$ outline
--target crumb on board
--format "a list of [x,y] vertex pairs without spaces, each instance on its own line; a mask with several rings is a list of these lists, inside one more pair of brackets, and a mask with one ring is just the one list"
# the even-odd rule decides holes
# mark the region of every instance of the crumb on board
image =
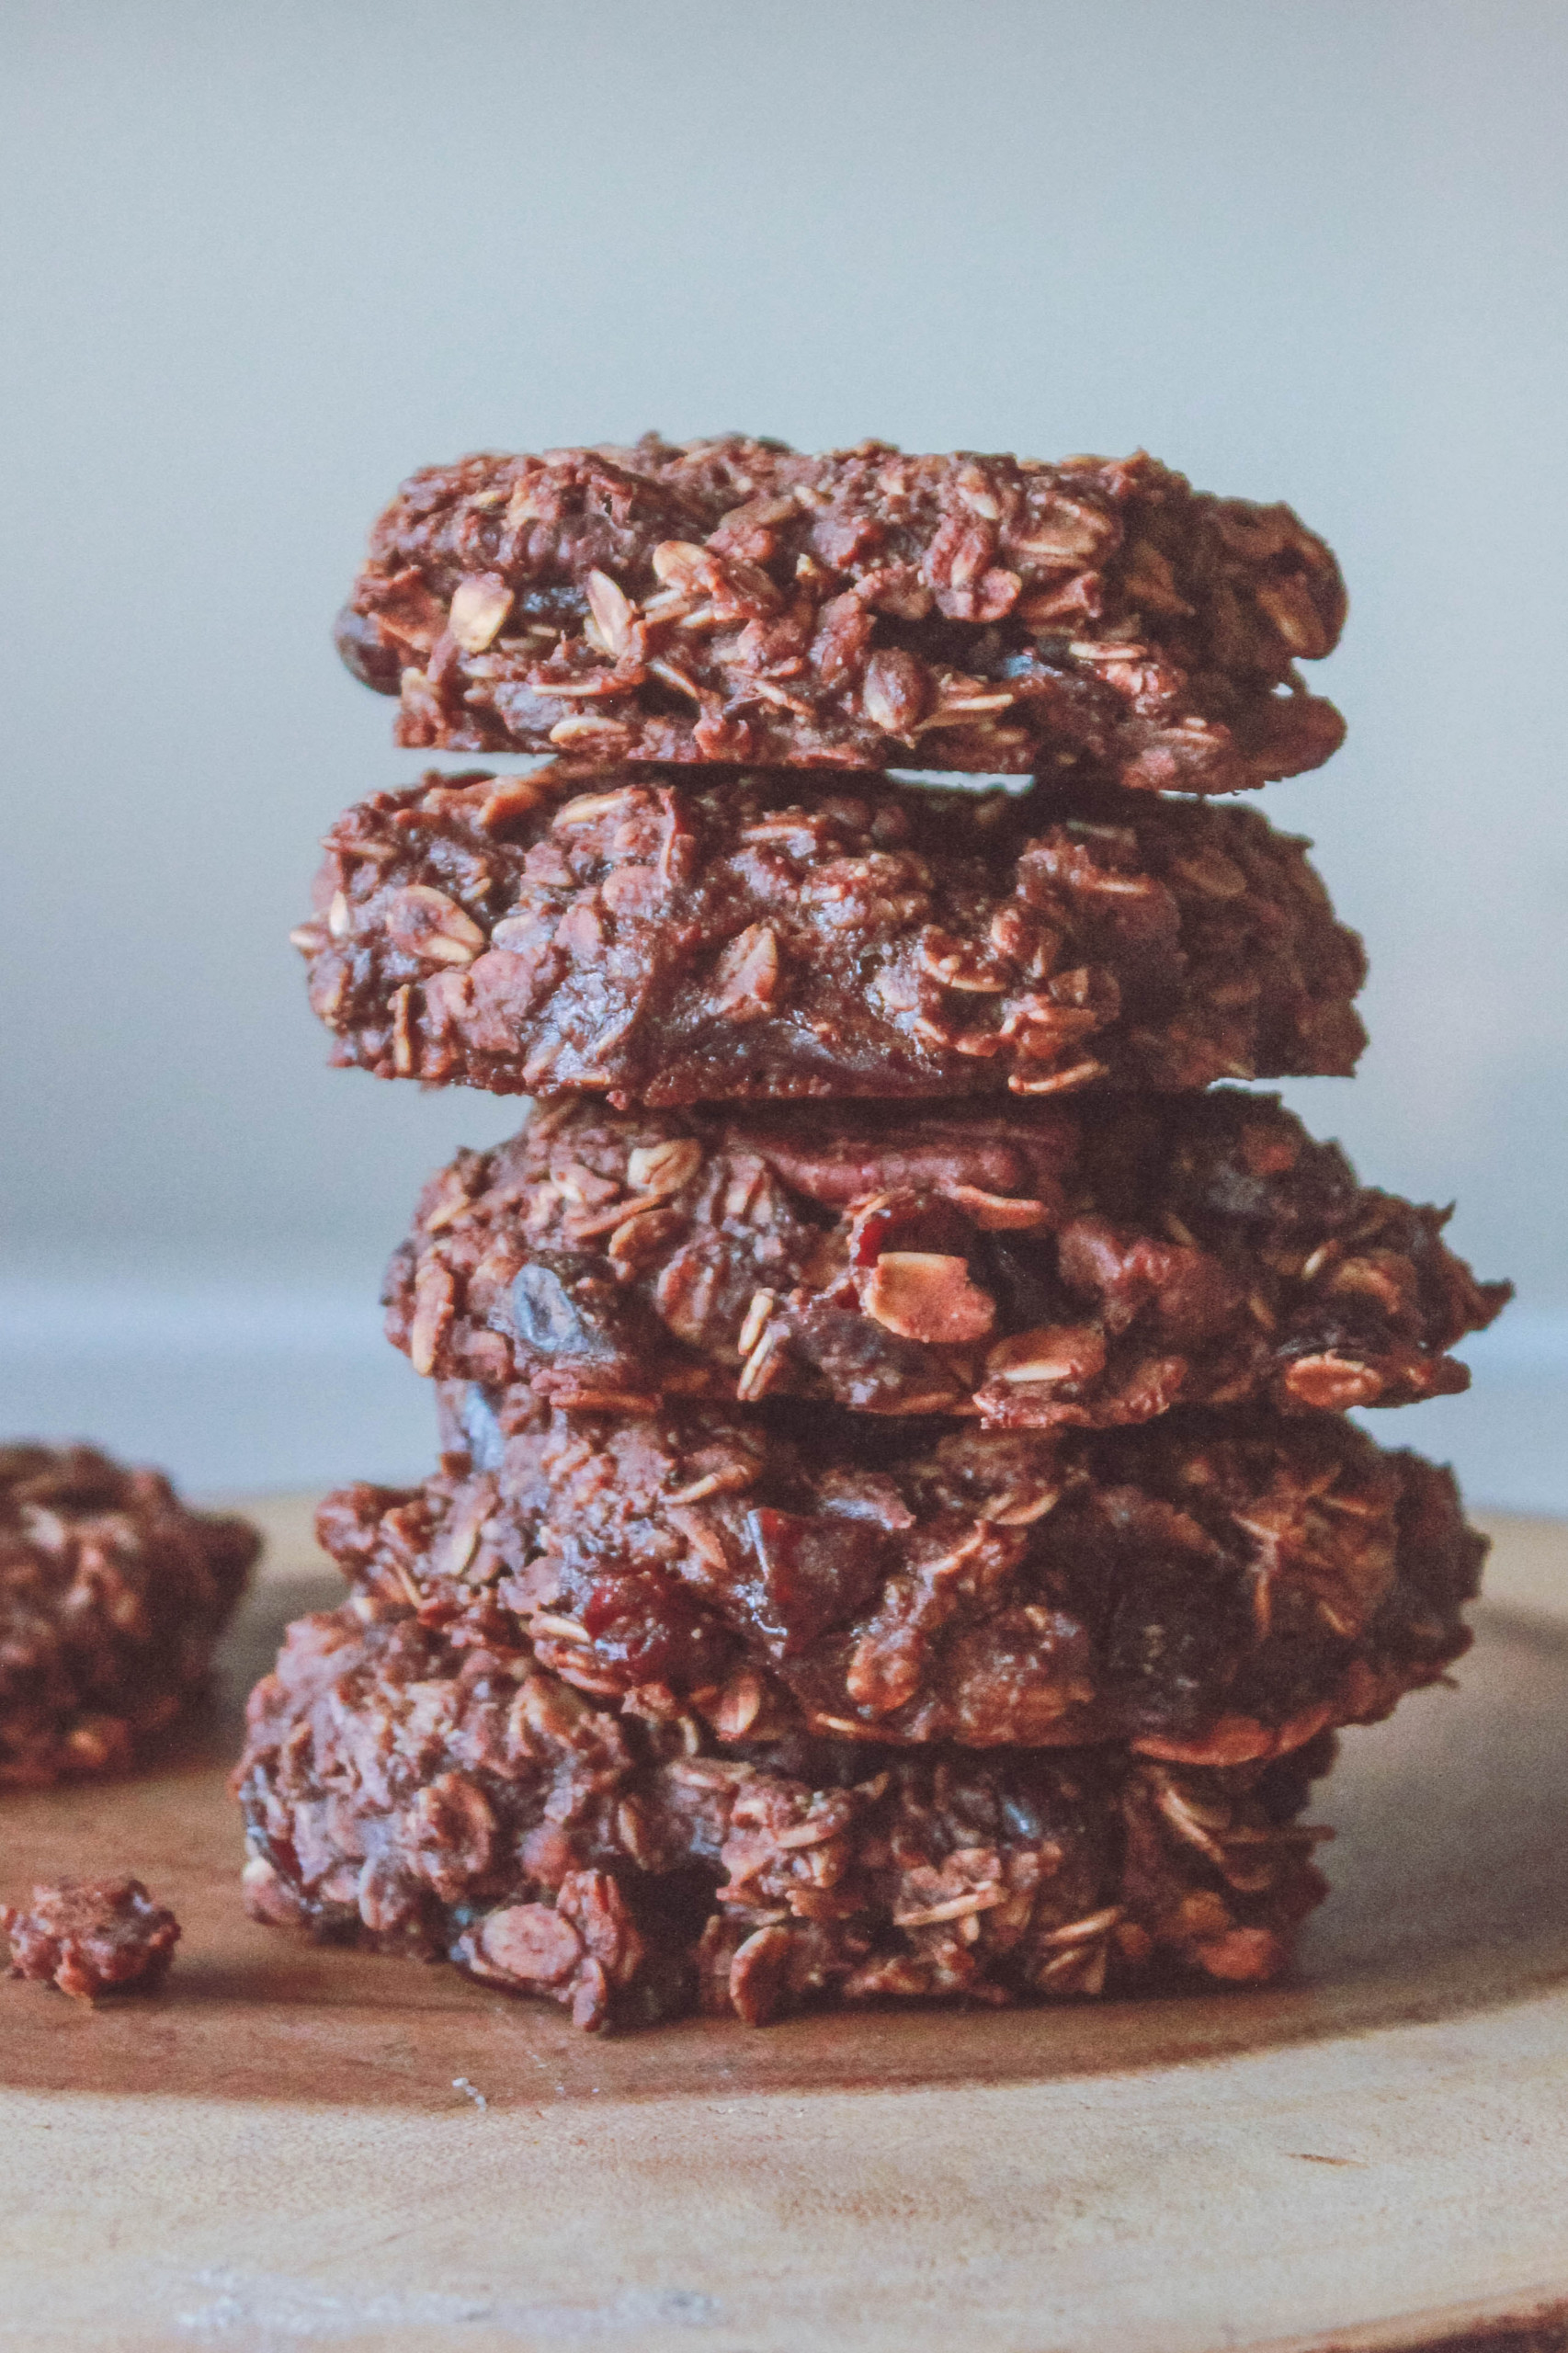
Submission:
[[8,1941],[11,1975],[53,1985],[72,1997],[90,2003],[106,1991],[153,1990],[165,1978],[181,1932],[174,1914],[157,1904],[142,1882],[129,1875],[97,1881],[71,1881],[35,1885],[28,1907],[0,1907],[0,1927]]

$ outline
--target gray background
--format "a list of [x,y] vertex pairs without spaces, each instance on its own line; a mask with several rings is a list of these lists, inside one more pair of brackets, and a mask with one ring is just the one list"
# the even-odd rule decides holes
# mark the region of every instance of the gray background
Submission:
[[0,1411],[9,1427],[91,1429],[210,1487],[416,1470],[428,1444],[426,1399],[377,1337],[376,1278],[422,1174],[454,1146],[507,1132],[517,1108],[328,1073],[284,934],[303,911],[316,837],[342,804],[415,768],[389,745],[389,710],[337,670],[326,633],[374,510],[413,465],[465,450],[744,426],[816,447],[880,433],[917,448],[1152,449],[1207,487],[1290,502],[1341,551],[1355,608],[1345,649],[1317,674],[1351,719],[1351,745],[1325,773],[1271,789],[1269,814],[1313,835],[1340,907],[1370,938],[1372,1046],[1358,1080],[1294,1089],[1312,1123],[1347,1141],[1370,1180],[1461,1203],[1454,1232],[1485,1273],[1516,1273],[1525,1302],[1475,1353],[1478,1394],[1381,1425],[1458,1459],[1483,1497],[1567,1506],[1568,1267],[1565,1263],[1568,825],[1559,722],[1564,634],[1564,91],[1568,13],[1560,6],[1329,0],[1286,5],[938,5],[905,0],[643,6],[92,5],[6,8],[3,245],[5,815]]

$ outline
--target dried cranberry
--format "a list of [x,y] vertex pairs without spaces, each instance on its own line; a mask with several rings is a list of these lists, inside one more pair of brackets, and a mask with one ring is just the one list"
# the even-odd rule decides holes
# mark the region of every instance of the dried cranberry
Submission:
[[829,1515],[804,1516],[765,1507],[746,1514],[746,1531],[756,1560],[756,1588],[748,1598],[753,1622],[773,1655],[781,1658],[795,1655],[830,1628],[847,1621],[865,1607],[881,1579],[885,1539],[872,1523]]
[[850,1263],[857,1267],[869,1267],[884,1251],[919,1251],[963,1257],[975,1242],[975,1232],[968,1218],[940,1195],[910,1188],[901,1188],[878,1196],[861,1208],[851,1222],[848,1243]]
[[670,1578],[653,1570],[600,1581],[593,1586],[580,1610],[581,1620],[595,1643],[600,1660],[625,1670],[632,1682],[664,1681],[679,1689],[690,1689],[722,1678],[733,1648],[733,1640],[713,1616]]

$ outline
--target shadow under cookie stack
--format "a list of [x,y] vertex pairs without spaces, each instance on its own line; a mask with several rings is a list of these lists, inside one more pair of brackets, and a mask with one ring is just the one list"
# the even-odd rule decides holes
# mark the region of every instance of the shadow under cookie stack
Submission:
[[711,2009],[758,2023],[801,2006],[901,1995],[996,2003],[1275,1977],[1324,1887],[1301,1813],[1344,1726],[1375,1721],[1459,1658],[1483,1552],[1445,1470],[1375,1445],[1346,1415],[1464,1387],[1449,1348],[1505,1302],[1444,1247],[1442,1213],[1369,1188],[1271,1096],[1223,1082],[1352,1072],[1363,961],[1297,841],[1227,794],[1318,766],[1343,731],[1293,666],[1333,647],[1345,608],[1333,556],[1288,510],[1203,496],[1154,461],[907,456],[879,443],[820,458],[741,438],[679,447],[477,458],[414,477],[377,524],[338,641],[360,678],[400,699],[399,742],[443,751],[555,755],[528,772],[434,773],[339,820],[301,945],[337,1061],[389,1076],[532,1097],[522,1132],[434,1177],[388,1276],[389,1335],[437,1386],[444,1454],[421,1489],[346,1488],[320,1516],[350,1598],[296,1627],[255,1699],[240,1789],[258,1916],[455,1962],[491,1985],[554,1996],[588,2028]]

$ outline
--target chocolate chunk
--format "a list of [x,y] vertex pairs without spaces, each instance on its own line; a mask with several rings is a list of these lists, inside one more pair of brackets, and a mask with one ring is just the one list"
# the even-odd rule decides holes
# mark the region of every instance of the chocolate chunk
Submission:
[[602,1274],[562,1254],[552,1264],[547,1257],[532,1256],[520,1267],[510,1287],[511,1323],[524,1349],[540,1368],[541,1391],[567,1401],[602,1399],[607,1392],[630,1392],[635,1399],[647,1394],[644,1374],[647,1348],[656,1344],[660,1329],[638,1291],[618,1288],[609,1264]]

